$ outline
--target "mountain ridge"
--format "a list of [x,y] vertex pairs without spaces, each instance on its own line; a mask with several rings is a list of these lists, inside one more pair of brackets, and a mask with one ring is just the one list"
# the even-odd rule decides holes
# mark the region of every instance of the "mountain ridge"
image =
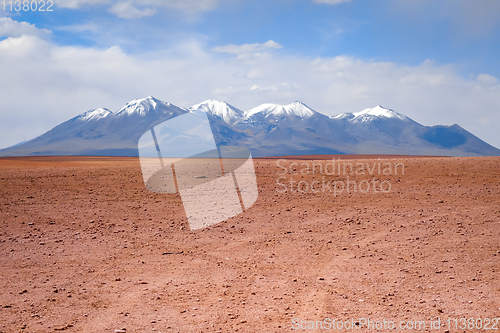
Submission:
[[210,99],[200,103],[192,106],[187,110],[196,110],[203,111],[209,113],[213,116],[219,117],[229,124],[230,123],[239,120],[240,118],[244,118],[245,113],[239,109],[235,107],[224,101],[220,101],[212,99]]
[[384,154],[458,156],[500,156],[500,150],[483,141],[456,124],[449,126],[442,125],[424,126],[406,116],[380,105],[353,113],[343,113],[330,117],[314,110],[303,103],[297,101],[286,105],[268,103],[260,105],[245,112],[226,102],[210,99],[185,109],[149,96],[131,101],[115,113],[105,108],[99,108],[85,112],[58,125],[42,135],[21,144],[0,150],[0,156],[63,155],[138,156],[137,143],[142,134],[149,129],[164,121],[189,112],[202,111],[206,113],[211,125],[216,143],[223,146],[234,145],[247,147],[255,157],[262,156],[329,154]]

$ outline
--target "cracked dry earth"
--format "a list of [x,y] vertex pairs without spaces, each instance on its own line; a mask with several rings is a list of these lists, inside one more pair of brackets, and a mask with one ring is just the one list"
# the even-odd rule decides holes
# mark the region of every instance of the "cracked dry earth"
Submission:
[[[304,191],[305,185],[321,179],[342,181],[347,177],[318,172],[302,172],[305,164],[320,163],[325,166],[328,160],[292,160],[254,159],[259,193],[258,201],[245,212],[222,223],[196,231],[190,231],[180,196],[173,194],[155,194],[145,190],[138,159],[123,158],[49,157],[0,159],[0,332],[271,332],[304,331],[326,318],[361,323],[360,318],[400,322],[441,320],[440,329],[421,328],[416,331],[451,332],[478,332],[477,328],[459,329],[446,327],[447,320],[457,318],[500,318],[500,157],[456,158],[427,158],[367,156],[354,160],[346,155],[340,163],[404,163],[404,173],[375,175],[376,180],[391,182],[391,191],[337,193]],[[284,189],[282,183],[291,179],[302,182],[303,193]],[[373,180],[373,175],[351,175],[350,181]],[[374,332],[365,326],[356,331]]]

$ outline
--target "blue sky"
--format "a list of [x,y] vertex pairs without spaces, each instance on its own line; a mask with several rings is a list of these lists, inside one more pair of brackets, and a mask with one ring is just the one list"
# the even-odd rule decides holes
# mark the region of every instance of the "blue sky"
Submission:
[[4,147],[29,139],[82,112],[99,107],[116,111],[131,100],[151,95],[185,108],[210,98],[224,100],[244,111],[266,102],[285,104],[299,100],[320,112],[330,115],[357,111],[380,104],[404,114],[425,125],[457,123],[489,143],[500,148],[500,135],[497,129],[500,122],[500,2],[493,0],[350,0],[271,0],[265,1],[213,0],[54,0],[53,12],[10,11],[8,3],[5,12],[0,4],[0,145]]

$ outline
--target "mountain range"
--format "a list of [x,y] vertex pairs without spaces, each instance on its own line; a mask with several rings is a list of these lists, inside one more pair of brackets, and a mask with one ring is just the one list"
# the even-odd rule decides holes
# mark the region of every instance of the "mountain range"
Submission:
[[144,132],[164,121],[195,110],[206,112],[217,144],[243,146],[249,149],[254,157],[273,156],[325,154],[385,154],[408,155],[463,156],[500,156],[500,150],[488,144],[456,124],[449,126],[424,126],[406,116],[379,105],[356,113],[344,113],[330,117],[316,111],[301,102],[295,102],[288,105],[264,104],[245,112],[225,102],[213,100],[208,100],[186,109],[151,97],[131,101],[116,113],[103,108],[88,111],[59,125],[42,135],[24,143],[0,150],[0,156],[80,155],[97,156],[138,156],[137,142]]

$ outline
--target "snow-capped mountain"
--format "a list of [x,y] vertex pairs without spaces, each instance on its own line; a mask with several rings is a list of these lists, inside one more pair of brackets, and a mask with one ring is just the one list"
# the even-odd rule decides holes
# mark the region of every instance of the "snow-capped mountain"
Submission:
[[[233,126],[239,130],[249,134],[249,138],[246,145],[251,148],[254,155],[263,156],[324,153],[325,154],[343,154],[333,142],[340,144],[355,143],[356,139],[349,135],[335,122],[331,121],[329,117],[313,110],[301,102],[295,102],[284,106],[275,104],[263,104],[246,112],[245,117]],[[345,152],[352,153],[349,149]]]
[[245,113],[245,121],[250,122],[257,122],[261,121],[265,119],[268,121],[276,121],[293,118],[296,119],[306,119],[311,117],[317,112],[313,110],[304,104],[300,102],[296,102],[284,106],[275,104],[267,103],[251,109]]
[[373,108],[368,108],[360,112],[352,113],[343,113],[336,116],[330,117],[333,119],[339,119],[337,120],[346,119],[353,123],[366,122],[370,122],[379,119],[396,119],[404,121],[411,121],[411,119],[390,109],[384,107],[380,105]]
[[77,117],[79,119],[83,121],[87,121],[105,118],[113,114],[112,112],[105,108],[99,108],[97,109],[88,111]]
[[238,145],[242,142],[246,142],[248,139],[248,134],[235,128],[235,124],[244,119],[244,112],[225,102],[210,99],[199,104],[197,104],[189,108],[190,111],[202,111],[207,113],[207,116],[211,124],[216,144],[225,146]]
[[414,155],[469,156],[500,156],[500,150],[486,143],[457,125],[447,126],[424,126],[401,114],[379,105],[356,113],[343,113],[333,117],[329,117],[312,109],[299,101],[286,105],[264,104],[245,112],[225,102],[210,100],[195,105],[187,109],[163,102],[151,97],[131,101],[115,113],[103,108],[88,111],[61,124],[44,134],[27,142],[1,150],[0,156],[53,155],[81,155],[138,156],[137,143],[142,134],[152,127],[171,118],[196,110],[206,112],[211,125],[217,145],[235,145],[247,147],[251,151],[253,156],[270,156],[316,154],[391,154]]
[[205,112],[210,115],[218,118],[228,124],[233,124],[238,121],[244,118],[244,112],[225,102],[224,102],[211,99],[195,105],[189,108],[189,110],[196,110]]
[[456,156],[499,155],[500,150],[489,145],[457,125],[447,126],[434,126],[430,127],[419,124],[410,118],[385,107],[378,105],[378,106],[354,113],[345,113],[332,117],[332,120],[339,122],[341,126],[347,133],[356,137],[358,141],[354,149],[358,153],[369,154],[373,152],[384,154],[400,154],[404,153],[412,155],[433,155]]
[[107,156],[137,156],[137,142],[141,135],[151,127],[166,120],[188,112],[188,110],[158,100],[150,96],[146,98],[132,101],[126,105],[116,113],[101,108],[88,111],[57,126],[40,136],[15,147],[0,150],[0,156],[58,155],[84,155]]
[[[336,122],[348,133],[356,137],[358,141],[357,149],[366,152],[372,151],[377,146],[381,149],[393,149],[389,147],[399,147],[405,144],[410,145],[404,149],[413,149],[410,147],[418,141],[415,137],[415,131],[419,128],[423,126],[409,118],[390,109],[379,106],[354,113],[344,113],[330,118]],[[422,147],[422,142],[416,146]]]

